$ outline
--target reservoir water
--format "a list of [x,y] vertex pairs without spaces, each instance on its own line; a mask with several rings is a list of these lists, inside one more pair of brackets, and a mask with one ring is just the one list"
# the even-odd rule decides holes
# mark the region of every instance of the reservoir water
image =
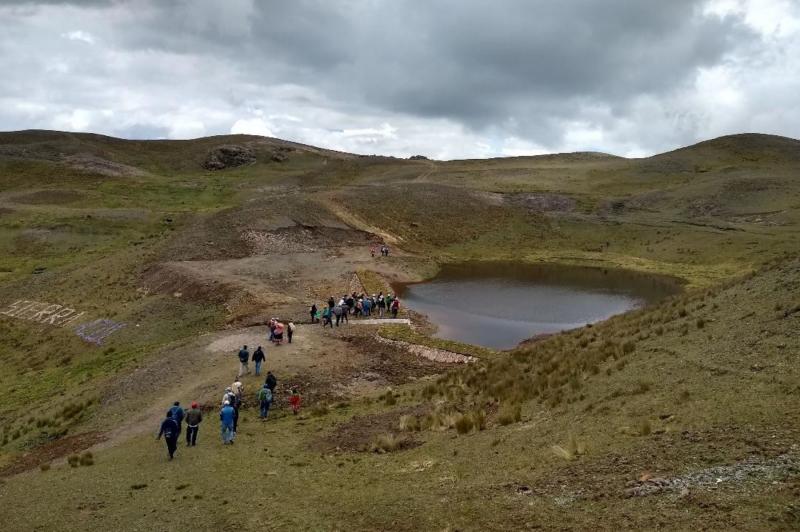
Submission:
[[431,322],[438,327],[436,337],[499,349],[512,348],[520,342],[540,334],[548,334],[579,327],[658,301],[682,289],[677,279],[622,270],[556,265],[524,265],[516,263],[467,263],[444,266],[436,277],[426,282],[401,285],[394,287],[404,305],[411,310],[427,315]]

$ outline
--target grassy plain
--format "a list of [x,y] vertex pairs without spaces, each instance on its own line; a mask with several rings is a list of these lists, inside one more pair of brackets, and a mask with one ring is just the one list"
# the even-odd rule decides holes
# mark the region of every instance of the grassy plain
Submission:
[[[191,520],[194,528],[409,529],[631,528],[782,529],[800,524],[800,453],[796,415],[800,390],[800,263],[800,141],[759,135],[726,137],[646,159],[630,160],[593,153],[476,161],[416,161],[347,155],[259,137],[232,136],[184,141],[132,141],[57,132],[0,133],[0,307],[25,299],[64,305],[126,325],[98,346],[84,341],[72,330],[0,315],[0,449],[2,520],[12,529],[178,529]],[[215,401],[230,380],[235,343],[262,329],[237,329],[276,314],[302,322],[308,301],[350,289],[355,273],[367,289],[432,276],[438,264],[476,259],[614,266],[682,277],[688,291],[657,306],[501,353],[439,341],[418,330],[383,328],[385,337],[476,355],[481,360],[463,369],[424,364],[376,343],[370,327],[324,332],[310,327],[298,346],[274,359],[282,384],[302,383],[307,407],[298,419],[277,406],[274,419],[262,424],[248,407],[237,444],[224,449],[216,439]],[[211,407],[197,448],[182,449],[173,463],[151,438],[164,409],[176,397],[200,399]],[[247,146],[257,158],[253,164],[213,172],[202,168],[208,152],[221,145]],[[370,260],[368,242],[390,241],[392,260]],[[87,464],[74,467],[63,460],[100,440]]]

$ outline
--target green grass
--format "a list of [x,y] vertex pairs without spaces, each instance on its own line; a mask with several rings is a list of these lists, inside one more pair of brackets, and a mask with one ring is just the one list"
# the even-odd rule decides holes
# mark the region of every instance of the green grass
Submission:
[[[0,483],[5,527],[11,529],[121,529],[180,528],[189,514],[197,530],[284,528],[305,529],[428,529],[621,528],[754,528],[790,526],[785,509],[794,501],[790,478],[692,491],[691,497],[622,498],[625,485],[650,470],[668,478],[753,456],[772,457],[791,449],[799,434],[793,424],[800,384],[796,327],[800,270],[792,258],[800,247],[796,145],[782,138],[732,137],[644,160],[573,156],[436,163],[298,152],[284,163],[268,162],[271,141],[260,145],[261,161],[252,166],[211,173],[199,166],[208,150],[218,144],[255,141],[251,136],[180,142],[131,142],[95,136],[30,132],[0,135],[0,144],[24,144],[34,158],[0,157],[0,305],[19,299],[51,301],[129,324],[99,348],[82,342],[72,331],[0,317],[0,465],[54,439],[93,428],[109,430],[109,412],[135,415],[143,405],[106,405],[110,385],[140,366],[169,358],[198,335],[223,328],[232,308],[202,299],[141,291],[148,268],[165,260],[225,258],[241,230],[285,218],[312,225],[332,216],[329,202],[399,240],[406,255],[386,264],[389,274],[425,277],[437,263],[500,260],[596,265],[678,276],[688,281],[688,291],[657,306],[538,341],[508,353],[437,339],[406,327],[382,326],[381,336],[475,356],[476,363],[391,389],[377,400],[349,397],[347,408],[331,408],[329,400],[304,405],[301,416],[279,415],[262,424],[247,409],[236,446],[221,447],[213,411],[203,424],[198,448],[180,448],[176,462],[166,462],[164,445],[148,434],[91,453],[73,453],[68,464],[52,464]],[[321,452],[315,442],[363,416],[376,434],[370,452]],[[145,171],[132,177],[99,176],[59,163],[58,154],[90,153]],[[521,194],[561,194],[576,201],[573,211],[541,212],[526,207]],[[376,271],[357,272],[368,292],[388,291],[379,262]],[[278,202],[270,201],[276,189],[288,193]],[[234,495],[219,486],[237,485]]]

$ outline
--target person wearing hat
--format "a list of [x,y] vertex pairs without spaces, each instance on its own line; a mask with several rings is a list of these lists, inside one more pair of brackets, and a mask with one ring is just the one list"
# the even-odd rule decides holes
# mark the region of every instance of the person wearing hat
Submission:
[[233,444],[234,424],[234,420],[235,412],[229,401],[226,400],[223,404],[222,410],[220,410],[221,432],[223,444]]
[[191,404],[191,409],[188,410],[185,417],[187,424],[186,440],[187,446],[195,446],[196,442],[199,425],[202,421],[202,413],[198,406],[198,402],[194,401]]
[[165,419],[163,420],[158,434],[156,440],[160,439],[162,435],[164,436],[169,456],[169,460],[172,460],[176,451],[179,433],[179,429],[177,424],[173,418],[173,414],[172,410],[167,411]]

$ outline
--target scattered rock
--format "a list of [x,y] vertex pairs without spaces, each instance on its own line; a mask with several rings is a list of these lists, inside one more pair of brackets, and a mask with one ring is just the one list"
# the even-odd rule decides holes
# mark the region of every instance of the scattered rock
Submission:
[[224,145],[213,149],[208,155],[203,165],[205,169],[213,171],[239,167],[255,163],[256,157],[253,151],[247,147],[236,145]]

